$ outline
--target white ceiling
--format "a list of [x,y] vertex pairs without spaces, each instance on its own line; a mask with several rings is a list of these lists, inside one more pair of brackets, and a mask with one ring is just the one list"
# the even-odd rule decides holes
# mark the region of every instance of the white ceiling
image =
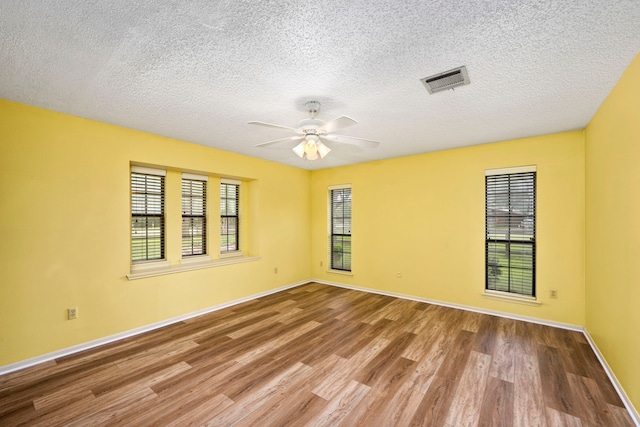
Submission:
[[[130,0],[1,0],[0,5],[0,97],[32,105],[308,169],[316,169],[529,136],[584,128],[640,48],[640,0],[412,0],[305,1],[301,0],[226,1]],[[286,131],[247,125],[254,120],[293,126],[306,117],[304,102],[317,99],[322,105],[319,118],[327,120],[346,114],[360,123],[339,133],[381,141],[379,148],[370,149],[334,144],[327,158],[313,162],[299,159],[286,144],[256,149],[255,144],[288,136]],[[418,79],[464,65],[468,68],[471,85],[430,95]]]

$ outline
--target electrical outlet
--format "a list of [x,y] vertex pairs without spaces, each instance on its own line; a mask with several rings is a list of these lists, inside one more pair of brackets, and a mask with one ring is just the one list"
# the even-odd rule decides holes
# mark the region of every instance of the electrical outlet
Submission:
[[278,272],[278,267],[275,267],[274,272],[276,275]]
[[396,274],[396,278],[402,278],[402,274],[401,272],[397,272]]
[[68,320],[78,319],[78,307],[72,307],[68,309]]
[[557,299],[557,290],[553,289],[551,290],[550,291],[550,298],[555,299]]

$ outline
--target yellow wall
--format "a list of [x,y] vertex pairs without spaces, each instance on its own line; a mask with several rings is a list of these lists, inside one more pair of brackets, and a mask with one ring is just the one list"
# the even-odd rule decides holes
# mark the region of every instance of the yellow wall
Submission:
[[[385,291],[578,325],[584,325],[584,151],[582,131],[565,133],[412,156],[317,171],[312,174],[312,270],[315,278]],[[535,307],[486,299],[482,295],[484,288],[484,170],[524,165],[537,165],[537,280],[538,297],[542,305]],[[353,277],[327,272],[327,186],[351,183],[353,200],[352,251]],[[550,288],[558,291],[558,299],[548,299]],[[402,272],[402,278],[396,278],[396,272]]]
[[[0,258],[2,268],[0,290],[0,366],[96,339],[310,278],[310,266],[308,241],[309,227],[309,192],[310,172],[261,160],[56,113],[6,101],[0,101]],[[246,185],[250,214],[246,219],[244,239],[250,237],[249,252],[262,258],[257,261],[129,281],[125,276],[130,270],[130,161],[168,167],[167,198],[179,199],[180,170],[249,179]],[[174,203],[167,207],[168,224],[167,233],[169,261],[177,265],[180,255],[179,206]],[[66,308],[78,305],[80,318],[72,321],[66,320]],[[216,228],[215,213],[209,215],[212,226]]]
[[640,408],[640,295],[640,55],[638,55],[598,111],[586,129],[586,328],[602,352],[636,408]]
[[[640,238],[640,56],[631,65],[585,131],[570,132],[309,172],[286,166],[0,100],[0,257],[3,275],[0,287],[0,366],[311,278],[577,325],[585,325],[634,404],[640,407],[640,311],[635,306],[640,299],[640,272],[637,268]],[[169,193],[178,194],[179,170],[245,179],[251,216],[245,217],[243,244],[259,261],[129,281],[124,277],[129,271],[129,168],[131,162],[168,167]],[[537,165],[537,294],[542,304],[537,307],[484,299],[484,169]],[[353,276],[327,273],[327,186],[351,183],[353,191]],[[79,306],[80,319],[65,321],[66,307]],[[177,226],[169,226],[167,239],[180,240]],[[168,258],[176,264],[179,251],[171,245]],[[550,289],[557,289],[558,299],[548,299]]]

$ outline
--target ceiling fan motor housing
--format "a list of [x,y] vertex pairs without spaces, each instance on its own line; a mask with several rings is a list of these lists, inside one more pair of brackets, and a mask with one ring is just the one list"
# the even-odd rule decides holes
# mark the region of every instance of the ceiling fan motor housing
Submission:
[[325,121],[318,119],[310,118],[312,119],[305,119],[299,122],[298,127],[305,135],[311,134],[318,134],[317,129],[325,124]]

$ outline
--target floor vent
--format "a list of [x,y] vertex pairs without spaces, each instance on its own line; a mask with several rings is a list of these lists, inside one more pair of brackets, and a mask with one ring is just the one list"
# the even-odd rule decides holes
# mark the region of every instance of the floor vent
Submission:
[[454,88],[458,86],[466,85],[470,83],[467,71],[465,66],[463,66],[458,68],[420,79],[430,94]]

